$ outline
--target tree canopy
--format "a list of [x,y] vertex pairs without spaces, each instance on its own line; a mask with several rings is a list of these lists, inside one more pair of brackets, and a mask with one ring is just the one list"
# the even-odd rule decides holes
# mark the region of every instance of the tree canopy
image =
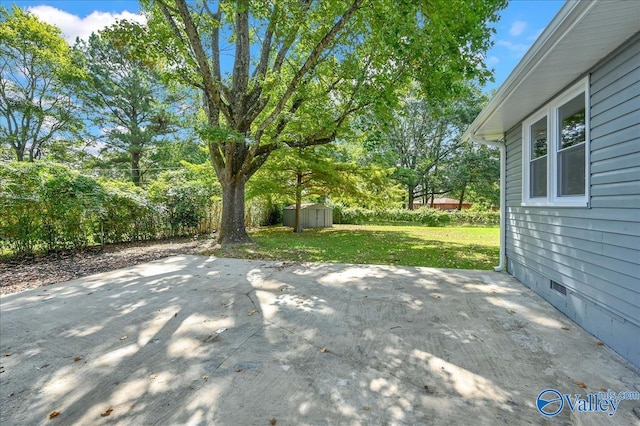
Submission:
[[483,81],[489,77],[482,55],[490,45],[491,23],[497,20],[499,10],[506,5],[506,0],[442,0],[420,1],[359,0],[343,1],[284,0],[276,2],[243,0],[235,1],[144,0],[150,16],[147,28],[130,26],[129,40],[144,40],[140,51],[148,55],[152,52],[167,60],[171,73],[186,84],[202,91],[206,123],[199,128],[201,137],[208,143],[211,160],[223,190],[222,226],[219,239],[222,244],[250,241],[244,228],[244,195],[246,182],[265,162],[272,151],[283,146],[298,148],[328,143],[336,139],[354,114],[369,110],[384,114],[393,105],[399,90],[410,81],[417,81],[423,93],[436,100],[446,99],[458,93],[469,80]]
[[72,137],[82,125],[75,108],[76,104],[70,88],[72,83],[80,77],[82,72],[75,62],[70,48],[64,39],[59,28],[41,21],[35,16],[15,6],[11,11],[0,6],[0,139],[3,146],[9,147],[18,161],[30,161],[42,157],[45,151],[54,149],[56,144],[69,145]]
[[83,111],[91,122],[92,136],[103,144],[102,151],[112,153],[111,162],[129,164],[131,180],[135,184],[140,186],[144,171],[141,167],[141,162],[155,144],[161,142],[163,136],[177,130],[177,119],[174,112],[178,101],[182,97],[170,91],[161,78],[159,65],[147,60],[137,58],[130,54],[126,46],[120,45],[111,38],[109,29],[101,34],[92,34],[87,42],[79,41],[77,47],[82,54],[87,72],[83,84],[75,87],[83,103]]
[[[453,99],[446,103],[433,103],[422,98],[413,90],[402,98],[390,119],[382,122],[375,116],[369,117],[362,125],[376,130],[370,134],[365,144],[367,157],[374,162],[389,167],[395,167],[394,179],[405,188],[407,207],[413,210],[415,200],[420,198],[425,199],[454,192],[465,194],[461,187],[475,179],[469,176],[463,177],[462,170],[472,170],[466,163],[480,159],[471,154],[478,152],[470,145],[462,142],[461,135],[486,102],[486,97],[480,93],[478,89],[470,85],[463,95]],[[493,159],[487,156],[487,165]]]

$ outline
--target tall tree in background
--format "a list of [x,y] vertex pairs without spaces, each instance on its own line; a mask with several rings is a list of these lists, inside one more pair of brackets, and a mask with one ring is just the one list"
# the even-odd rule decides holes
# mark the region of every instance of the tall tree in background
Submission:
[[[415,200],[419,198],[433,202],[434,195],[441,195],[454,191],[453,170],[463,166],[464,161],[471,160],[471,157],[460,157],[463,145],[461,135],[486,102],[486,98],[476,87],[470,86],[456,99],[452,99],[446,104],[441,103],[437,104],[418,98],[413,94],[406,96],[395,111],[393,118],[385,122],[369,123],[370,127],[378,125],[379,129],[367,143],[369,154],[373,161],[389,167],[396,167],[395,179],[406,188],[407,208],[413,210]],[[460,182],[461,173],[458,173],[456,183]]]
[[447,182],[451,193],[459,202],[458,210],[462,210],[462,205],[465,200],[485,207],[494,208],[499,206],[499,189],[500,167],[499,153],[497,149],[479,145],[467,141],[462,144],[454,162],[449,163],[443,174],[447,176]]
[[162,80],[158,64],[146,59],[134,57],[126,47],[109,37],[109,29],[102,33],[92,34],[87,42],[79,41],[77,47],[84,55],[87,71],[86,79],[78,91],[83,103],[83,109],[92,125],[92,131],[99,133],[93,136],[103,144],[102,152],[112,153],[111,162],[129,164],[131,181],[138,186],[142,183],[144,171],[141,166],[142,160],[156,144],[162,142],[163,136],[177,130],[176,118],[173,112],[179,97],[170,92]]
[[10,14],[7,9],[0,7],[0,138],[2,145],[12,150],[17,161],[33,161],[59,145],[69,145],[83,124],[78,116],[70,87],[81,75],[81,69],[75,65],[72,53],[58,28],[43,22],[33,15],[14,6]]
[[148,28],[131,28],[130,38],[146,41],[141,53],[149,54],[154,48],[173,62],[170,67],[176,77],[202,91],[207,122],[200,133],[209,145],[211,160],[223,190],[223,208],[219,240],[221,244],[250,242],[244,223],[245,183],[266,161],[271,152],[284,146],[298,148],[329,143],[335,140],[352,115],[367,109],[388,110],[397,94],[395,90],[413,79],[420,82],[425,92],[435,99],[446,99],[465,82],[472,79],[485,80],[489,74],[482,61],[482,53],[489,47],[491,30],[488,23],[498,20],[497,12],[506,5],[506,0],[439,0],[423,1],[361,0],[339,1],[290,0],[275,1],[245,0],[232,1],[143,0],[150,12]]

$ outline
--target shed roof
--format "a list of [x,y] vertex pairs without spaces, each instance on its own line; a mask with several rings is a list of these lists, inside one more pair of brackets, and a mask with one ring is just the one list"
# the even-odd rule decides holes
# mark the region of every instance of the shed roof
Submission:
[[581,1],[568,0],[501,86],[488,104],[480,113],[465,133],[465,139],[473,136],[488,140],[500,140],[506,132],[548,101],[560,91],[579,78],[600,61],[640,30],[640,3],[636,0],[603,0]]
[[[305,203],[301,204],[301,209],[305,209],[313,207],[317,208],[330,209],[332,209],[331,208],[320,203]],[[291,205],[284,208],[286,210],[295,210],[296,206],[295,204]]]

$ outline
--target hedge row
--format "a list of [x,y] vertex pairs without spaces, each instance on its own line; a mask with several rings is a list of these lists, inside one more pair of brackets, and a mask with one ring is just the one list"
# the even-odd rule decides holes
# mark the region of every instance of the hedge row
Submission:
[[334,207],[334,223],[341,224],[363,224],[397,222],[403,222],[416,223],[428,226],[443,226],[448,224],[461,225],[473,224],[474,225],[499,225],[499,212],[487,211],[482,212],[465,210],[452,212],[448,212],[427,207],[423,207],[415,210],[409,210],[398,208],[372,210],[370,209],[343,207],[338,205]]
[[[213,232],[218,227],[221,207],[218,187],[185,169],[166,173],[144,190],[129,183],[96,179],[79,173],[61,165],[43,162],[27,163],[0,163],[0,247],[16,256],[30,255],[37,251],[57,251],[70,248],[81,248],[89,245],[146,240]],[[265,207],[257,204],[249,207],[248,227],[267,221],[269,213]]]

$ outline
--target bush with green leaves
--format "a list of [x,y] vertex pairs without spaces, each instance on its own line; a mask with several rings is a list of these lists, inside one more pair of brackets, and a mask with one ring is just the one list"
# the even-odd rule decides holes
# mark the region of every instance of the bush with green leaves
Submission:
[[105,196],[105,192],[101,186],[95,179],[82,175],[63,166],[51,164],[41,169],[42,182],[39,195],[43,204],[39,212],[41,222],[41,239],[48,251],[56,251],[69,248],[78,248],[86,246],[90,241],[95,218],[99,215],[103,207]]
[[60,165],[44,162],[27,163],[11,162],[0,165],[0,244],[17,255],[30,255],[38,248],[50,251],[82,247],[89,243],[94,218],[100,213],[104,198],[104,192],[98,182]]
[[42,186],[41,163],[8,162],[0,164],[0,244],[5,248],[18,255],[27,255],[33,253],[40,237],[42,226],[42,221],[40,216],[34,213],[42,210],[44,205],[40,195]]
[[95,222],[94,233],[94,241],[101,243],[113,243],[154,239],[158,237],[158,233],[161,228],[161,218],[162,206],[154,203],[149,199],[145,191],[130,182],[118,181],[106,181],[100,181],[106,194],[100,213]]
[[477,212],[465,211],[448,212],[428,207],[424,207],[414,210],[410,210],[398,208],[382,209],[368,209],[357,207],[346,207],[339,204],[332,205],[334,214],[334,223],[339,224],[357,224],[388,223],[401,222],[421,224],[427,226],[443,226],[448,224],[465,225],[497,225],[499,222],[499,213],[491,211]]
[[211,210],[219,198],[219,189],[211,180],[199,178],[197,171],[185,169],[178,169],[160,174],[159,178],[149,186],[149,195],[151,200],[157,204],[162,205],[165,225],[164,234],[171,236],[188,235],[214,231],[217,222],[211,220]]
[[129,182],[106,180],[97,180],[61,165],[45,162],[0,162],[0,247],[16,256],[27,256],[39,251],[51,252],[71,248],[79,248],[94,244],[114,243],[152,239],[180,235],[192,235],[204,232],[212,232],[219,223],[219,201],[215,199],[217,186],[198,178],[185,169],[165,174],[148,191]]
[[458,225],[499,225],[500,221],[500,213],[497,211],[486,210],[484,211],[462,210],[460,211],[450,212],[451,222]]

